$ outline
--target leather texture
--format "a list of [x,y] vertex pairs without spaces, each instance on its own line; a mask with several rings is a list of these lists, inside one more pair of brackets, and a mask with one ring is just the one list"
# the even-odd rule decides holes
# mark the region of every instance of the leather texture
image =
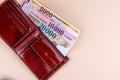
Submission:
[[36,76],[40,80],[46,80],[55,72],[64,64],[68,61],[68,56],[64,57],[55,47],[43,34],[35,25],[24,13],[20,8],[20,5],[14,0],[7,0],[1,4],[0,7],[0,35],[3,40],[9,45],[24,62],[29,68]]

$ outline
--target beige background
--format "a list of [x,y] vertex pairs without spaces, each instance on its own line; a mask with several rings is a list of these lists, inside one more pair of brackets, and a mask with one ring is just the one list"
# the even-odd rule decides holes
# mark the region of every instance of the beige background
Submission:
[[[48,80],[120,80],[120,0],[40,0],[40,1],[56,13],[71,23],[79,29],[81,30],[81,33],[76,43],[68,55],[70,57],[70,61],[64,66],[55,74]],[[25,65],[5,43],[0,39],[0,78],[4,77],[8,77],[14,80],[37,80],[37,79]],[[23,2],[21,1],[19,0],[19,2]],[[2,0],[0,0],[0,1],[4,1]]]

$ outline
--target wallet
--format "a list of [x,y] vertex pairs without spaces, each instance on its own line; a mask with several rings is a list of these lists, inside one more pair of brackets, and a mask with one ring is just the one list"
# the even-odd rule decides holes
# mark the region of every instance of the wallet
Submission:
[[57,49],[44,35],[37,27],[25,14],[21,9],[21,6],[16,2],[18,1],[12,0],[5,0],[0,6],[0,37],[8,44],[11,49],[15,51],[18,56],[28,67],[36,76],[38,79],[39,80],[48,80],[49,77],[54,73],[69,60],[69,58],[62,55]]

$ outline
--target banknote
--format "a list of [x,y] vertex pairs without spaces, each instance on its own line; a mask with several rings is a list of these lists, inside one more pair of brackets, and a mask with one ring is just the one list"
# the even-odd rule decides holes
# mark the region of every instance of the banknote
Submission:
[[22,9],[26,14],[37,26],[43,33],[55,46],[63,55],[64,56],[66,56],[72,47],[79,35],[80,31],[77,29],[72,25],[66,21],[64,20],[49,9],[36,0],[31,0],[28,2],[24,3],[24,6],[23,4]]

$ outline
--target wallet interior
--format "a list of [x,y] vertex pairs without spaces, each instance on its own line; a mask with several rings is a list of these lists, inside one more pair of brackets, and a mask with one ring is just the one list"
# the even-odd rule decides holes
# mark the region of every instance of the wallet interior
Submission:
[[64,57],[55,47],[41,32],[35,25],[24,13],[20,8],[20,5],[14,0],[7,0],[1,4],[0,7],[0,35],[5,42],[10,46],[23,61],[36,76],[40,80],[46,80],[55,72],[64,64],[68,61],[68,56]]

